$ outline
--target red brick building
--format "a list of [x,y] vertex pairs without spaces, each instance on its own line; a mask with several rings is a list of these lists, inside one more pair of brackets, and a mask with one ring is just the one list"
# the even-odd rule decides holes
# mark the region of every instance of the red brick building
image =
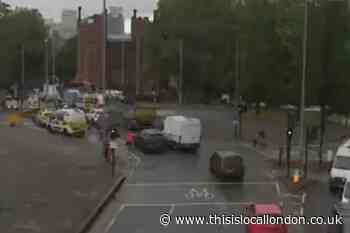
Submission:
[[[106,54],[106,89],[117,89],[124,90],[129,97],[134,98],[135,96],[145,94],[144,76],[144,50],[143,46],[145,29],[150,22],[147,18],[138,17],[135,9],[131,22],[131,34],[117,34],[107,33]],[[103,28],[103,19],[102,15],[95,15],[81,21],[79,27],[79,57],[77,81],[86,81],[91,83],[97,89],[101,89],[103,82],[102,68]]]

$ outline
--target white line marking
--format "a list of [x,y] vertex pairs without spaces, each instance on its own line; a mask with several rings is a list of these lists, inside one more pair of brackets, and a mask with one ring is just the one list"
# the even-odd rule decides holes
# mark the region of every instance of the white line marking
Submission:
[[170,209],[172,205],[176,205],[177,204],[163,203],[148,203],[150,204],[142,203],[124,203],[124,205],[126,208],[129,207],[170,207]]
[[305,204],[305,202],[307,194],[304,192],[303,191],[302,198],[302,204]]
[[150,186],[148,187],[157,186],[181,186],[200,185],[238,185],[236,184],[243,185],[276,185],[276,182],[187,182],[179,183],[175,182],[171,182],[169,183],[133,183],[135,184],[130,183],[126,184],[126,186],[133,187],[145,187]]
[[276,182],[275,185],[276,183],[276,190],[279,197],[281,194],[280,186],[279,183]]
[[123,203],[113,216],[111,220],[107,226],[105,231],[103,232],[108,233],[112,227],[115,223],[118,216],[125,208],[126,207]]
[[168,214],[171,215],[172,215],[175,209],[175,204],[172,204]]
[[134,175],[135,171],[139,166],[141,163],[142,162],[140,157],[133,153],[129,151],[128,152],[131,158],[136,160],[136,164],[129,173],[128,176],[128,178],[130,178]]
[[167,207],[171,206],[169,207],[175,206],[173,207],[182,206],[184,207],[189,206],[201,206],[220,205],[248,205],[252,203],[253,202],[191,202],[187,203],[175,203],[171,204],[163,203],[154,203],[146,204],[142,203],[138,204],[132,203],[124,203],[125,207]]

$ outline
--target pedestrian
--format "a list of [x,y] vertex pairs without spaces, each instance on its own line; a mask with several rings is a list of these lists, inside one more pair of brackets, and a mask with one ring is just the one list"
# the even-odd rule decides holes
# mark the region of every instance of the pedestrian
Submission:
[[156,103],[157,102],[157,98],[155,90],[152,90],[152,93],[153,103]]
[[134,142],[135,134],[131,132],[128,132],[127,137],[127,145],[134,145]]

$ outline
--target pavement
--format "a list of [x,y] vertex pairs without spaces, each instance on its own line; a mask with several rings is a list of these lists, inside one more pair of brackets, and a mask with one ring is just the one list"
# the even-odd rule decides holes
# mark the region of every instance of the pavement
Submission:
[[[333,205],[339,201],[338,197],[329,192],[329,186],[328,182],[329,178],[328,169],[331,163],[328,159],[328,154],[334,154],[338,146],[344,140],[344,136],[349,135],[350,129],[328,121],[326,127],[325,142],[322,157],[323,163],[319,165],[319,158],[317,141],[311,143],[308,151],[309,157],[307,178],[303,180],[300,185],[292,185],[287,175],[285,147],[282,159],[282,166],[278,165],[279,149],[280,145],[285,145],[285,132],[271,122],[266,123],[253,121],[245,124],[250,126],[246,130],[245,135],[249,135],[253,136],[261,128],[265,129],[268,136],[266,147],[253,147],[251,141],[252,138],[246,137],[242,144],[264,157],[268,162],[272,176],[280,185],[281,189],[289,193],[298,194],[306,194],[305,206],[305,216],[331,216],[331,210]],[[304,231],[307,232],[327,232],[327,225],[306,225]],[[300,160],[300,151],[297,146],[293,146],[291,150],[291,160]],[[294,144],[297,144],[298,132],[297,128],[294,133]]]
[[11,128],[1,120],[6,119],[6,113],[0,113],[0,181],[1,185],[0,192],[0,232],[5,233],[70,233],[76,232],[81,225],[115,182],[115,180],[127,174],[132,166],[129,154],[125,153],[119,158],[116,177],[112,177],[110,165],[105,162],[101,155],[101,147],[95,132],[91,132],[84,138],[73,138],[60,135],[50,134],[44,129],[38,128],[26,120],[23,125]]

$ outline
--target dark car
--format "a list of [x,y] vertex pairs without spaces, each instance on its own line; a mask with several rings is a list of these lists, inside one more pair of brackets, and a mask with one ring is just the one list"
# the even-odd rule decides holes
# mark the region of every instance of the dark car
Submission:
[[167,146],[166,139],[161,131],[157,129],[145,129],[140,132],[135,138],[135,146],[140,149],[144,152],[148,152],[159,153],[165,151]]
[[218,151],[214,152],[210,159],[210,169],[211,171],[216,177],[221,178],[231,178],[241,180],[245,179],[244,178],[245,170],[243,158],[238,154],[234,152],[230,151]]
[[342,224],[335,224],[336,222],[333,224],[328,225],[327,233],[350,233],[350,204],[343,203],[339,202],[334,205],[332,211],[334,217],[338,216],[342,218]]

